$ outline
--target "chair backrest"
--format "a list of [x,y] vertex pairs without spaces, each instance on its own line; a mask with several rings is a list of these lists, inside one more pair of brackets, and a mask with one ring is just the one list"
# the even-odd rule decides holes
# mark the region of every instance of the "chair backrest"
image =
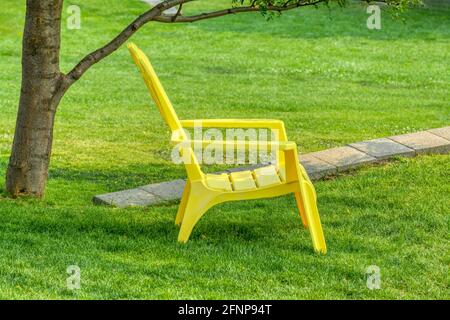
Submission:
[[128,48],[135,63],[138,67],[150,92],[151,96],[158,108],[162,117],[169,127],[172,132],[177,131],[181,133],[183,129],[174,109],[151,64],[148,58],[134,43],[128,44]]
[[[187,140],[188,138],[168,97],[157,76],[147,56],[134,44],[128,44],[128,48],[135,63],[138,67],[154,101],[158,108],[163,118],[171,130],[172,134],[176,134],[177,139]],[[196,180],[203,179],[203,175],[197,159],[193,150],[190,144],[184,145],[184,143],[180,150],[188,175],[191,180]]]

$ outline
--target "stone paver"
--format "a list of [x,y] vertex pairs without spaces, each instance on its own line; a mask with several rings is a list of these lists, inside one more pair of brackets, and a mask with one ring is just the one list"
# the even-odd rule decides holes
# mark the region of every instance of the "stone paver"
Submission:
[[147,206],[156,204],[161,202],[161,199],[156,196],[149,193],[141,189],[137,188],[138,189],[133,189],[116,192],[102,195],[98,195],[93,198],[93,202],[96,204],[101,204],[115,206],[121,208],[132,206]]
[[434,134],[426,131],[389,137],[392,140],[402,144],[410,148],[415,150],[417,154],[432,153],[446,153],[450,151],[450,141]]
[[371,156],[352,147],[348,146],[343,146],[345,147],[340,147],[317,152],[309,154],[319,159],[335,166],[339,172],[343,171],[363,165],[375,162],[377,159]]
[[[328,174],[332,174],[385,159],[395,156],[411,156],[423,153],[450,153],[450,127],[443,127],[420,132],[354,143],[346,146],[298,156],[312,180],[319,179]],[[171,181],[148,185],[134,189],[121,191],[113,193],[95,196],[92,201],[97,204],[105,204],[119,207],[138,206],[149,206],[180,198],[185,184],[185,180],[180,179]],[[223,172],[232,172],[246,170],[252,170],[263,165],[249,166],[229,169]]]
[[359,150],[369,155],[378,159],[382,160],[390,158],[394,156],[414,156],[416,151],[392,140],[385,138],[381,138],[372,140],[354,143],[348,145]]
[[329,174],[333,174],[337,173],[337,167],[331,164],[319,159],[315,157],[310,154],[302,154],[304,155],[299,155],[299,159],[301,163],[304,167],[308,174],[310,179],[314,180],[319,179]]
[[447,127],[432,129],[431,129],[427,131],[433,134],[437,135],[450,141],[450,126],[447,126]]
[[185,180],[181,179],[165,182],[147,185],[139,188],[166,201],[168,201],[180,199],[185,185]]

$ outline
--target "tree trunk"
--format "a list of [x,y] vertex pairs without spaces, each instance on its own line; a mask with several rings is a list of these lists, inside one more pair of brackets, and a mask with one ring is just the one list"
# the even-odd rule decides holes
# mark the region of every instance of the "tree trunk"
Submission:
[[7,189],[14,197],[23,194],[42,196],[44,192],[48,174],[48,170],[52,146],[54,120],[56,109],[64,93],[64,78],[59,69],[59,62],[62,0],[27,0],[26,7],[26,19],[23,39],[22,58],[22,82],[20,99],[14,139],[11,155],[7,171],[6,184]]

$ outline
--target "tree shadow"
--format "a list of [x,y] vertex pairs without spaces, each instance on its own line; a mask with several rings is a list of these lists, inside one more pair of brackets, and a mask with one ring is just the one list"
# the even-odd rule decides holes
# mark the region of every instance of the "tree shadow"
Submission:
[[112,168],[99,168],[83,169],[64,167],[51,167],[49,174],[49,181],[56,180],[61,181],[96,184],[105,188],[111,192],[164,181],[175,179],[184,178],[186,174],[183,166],[160,164],[134,164],[125,166]]
[[333,39],[350,37],[371,40],[426,39],[433,40],[437,37],[442,38],[449,38],[450,32],[446,26],[450,12],[450,8],[412,8],[408,10],[399,17],[395,17],[393,13],[386,9],[382,9],[382,30],[368,30],[366,23],[368,16],[364,7],[359,4],[354,3],[345,8],[332,6],[328,9],[324,7],[314,8],[301,8],[300,10],[283,13],[281,17],[277,17],[267,22],[264,17],[257,19],[250,14],[235,15],[206,21],[201,21],[195,24],[196,28],[206,32],[219,32],[240,33],[244,35],[258,35],[289,39],[313,39],[328,38]]

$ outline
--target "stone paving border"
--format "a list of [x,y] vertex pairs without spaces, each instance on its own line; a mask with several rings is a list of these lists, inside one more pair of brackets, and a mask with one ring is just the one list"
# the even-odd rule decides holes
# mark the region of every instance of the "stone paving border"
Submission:
[[[304,166],[311,179],[317,180],[329,175],[350,170],[368,164],[380,162],[394,157],[403,156],[410,157],[420,154],[450,154],[450,126],[446,127],[433,129],[425,131],[353,143],[346,146],[300,155],[300,161]],[[95,196],[93,199],[93,203],[119,207],[140,206],[145,207],[180,199],[185,184],[185,180],[180,179],[171,181],[147,185],[133,189]],[[261,165],[248,167],[229,169],[225,172],[245,170],[252,170]]]

